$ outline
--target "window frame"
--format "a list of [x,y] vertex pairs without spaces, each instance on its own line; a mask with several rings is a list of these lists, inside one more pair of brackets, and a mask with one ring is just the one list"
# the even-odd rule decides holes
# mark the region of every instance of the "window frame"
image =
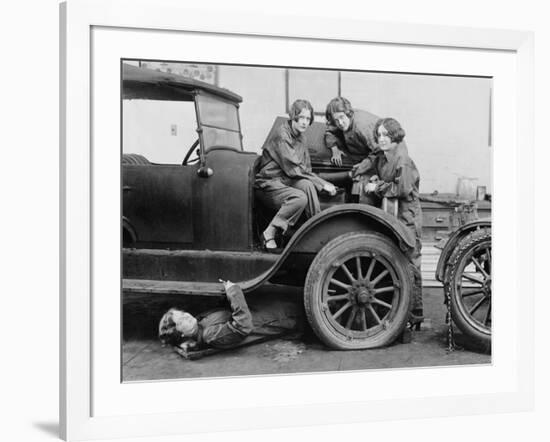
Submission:
[[[197,90],[194,95],[195,95],[194,99],[197,125],[197,132],[199,136],[201,156],[203,156],[213,147],[217,147],[217,145],[207,147],[203,127],[230,132],[238,134],[238,138],[240,146],[224,146],[226,147],[233,148],[240,151],[244,151],[243,144],[243,139],[239,108],[239,104],[227,99],[220,97],[217,95],[201,90]],[[201,106],[203,105],[200,101],[200,97],[207,97],[234,107],[236,114],[237,130],[211,124],[204,123],[201,114]]]

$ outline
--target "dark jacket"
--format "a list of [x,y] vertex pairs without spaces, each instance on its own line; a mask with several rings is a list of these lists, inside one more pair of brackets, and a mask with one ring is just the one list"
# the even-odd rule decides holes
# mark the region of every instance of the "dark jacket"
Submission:
[[291,128],[291,122],[288,121],[281,125],[273,137],[265,146],[258,164],[256,168],[256,188],[262,188],[263,183],[267,180],[277,179],[288,185],[285,181],[298,179],[302,178],[307,179],[313,183],[319,192],[322,188],[327,183],[312,172],[310,156],[302,134],[295,135]]
[[375,141],[373,132],[376,123],[379,119],[379,117],[366,111],[360,110],[355,110],[349,129],[344,132],[328,122],[325,133],[325,144],[329,149],[336,146],[352,159],[354,164],[358,163],[370,156],[377,150],[377,145]]
[[252,332],[253,327],[252,316],[248,307],[243,293],[241,289],[238,285],[233,285],[226,290],[226,295],[231,307],[231,311],[227,309],[219,309],[210,311],[198,317],[199,329],[198,341],[199,347],[211,346],[217,348],[230,348],[236,346]]
[[414,231],[417,238],[420,238],[422,226],[422,217],[420,205],[419,194],[420,175],[416,166],[412,159],[408,156],[407,149],[403,142],[397,145],[393,154],[388,156],[381,152],[375,157],[373,168],[373,173],[377,174],[380,180],[376,187],[375,194],[380,197],[395,198],[399,201],[398,212],[398,218]]

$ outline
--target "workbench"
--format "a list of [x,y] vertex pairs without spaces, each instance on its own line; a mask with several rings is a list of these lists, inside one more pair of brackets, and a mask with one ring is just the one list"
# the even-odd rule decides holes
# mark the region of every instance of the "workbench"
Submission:
[[491,202],[487,200],[477,201],[471,201],[460,199],[457,195],[451,194],[421,194],[420,197],[421,202],[423,227],[422,236],[423,241],[438,241],[443,238],[466,222],[477,219],[491,218]]

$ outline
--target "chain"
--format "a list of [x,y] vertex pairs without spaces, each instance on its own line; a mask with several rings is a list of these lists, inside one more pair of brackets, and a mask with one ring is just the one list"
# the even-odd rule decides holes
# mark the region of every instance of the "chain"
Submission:
[[448,327],[447,340],[447,353],[453,352],[455,350],[454,333],[452,321],[451,306],[451,284],[446,283],[444,286],[447,308],[446,319],[446,323]]

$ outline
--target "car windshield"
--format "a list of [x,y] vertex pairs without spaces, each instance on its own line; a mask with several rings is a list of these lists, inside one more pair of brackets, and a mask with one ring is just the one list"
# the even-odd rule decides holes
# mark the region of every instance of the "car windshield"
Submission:
[[224,146],[242,150],[242,141],[237,106],[231,102],[227,102],[216,97],[201,92],[196,99],[198,109],[199,123],[202,130],[204,147],[205,151],[215,146]]

